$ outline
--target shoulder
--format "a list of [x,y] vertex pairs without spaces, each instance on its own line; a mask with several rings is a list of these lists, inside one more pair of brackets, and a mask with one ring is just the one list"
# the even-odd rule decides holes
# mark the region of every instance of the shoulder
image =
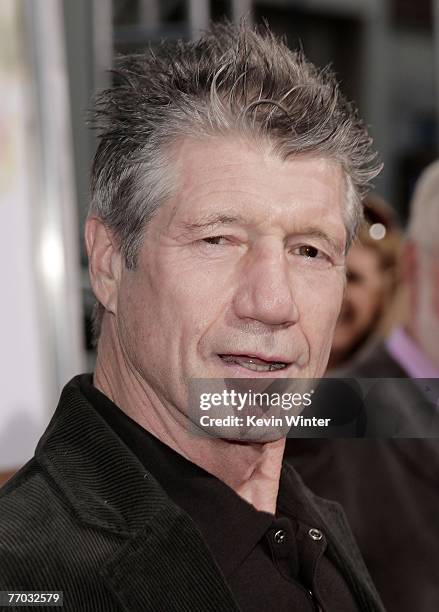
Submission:
[[43,471],[36,460],[32,459],[11,478],[0,490],[0,552],[11,535],[18,531],[26,535],[28,529],[39,524],[39,519],[45,517],[53,505],[56,497]]
[[[120,545],[120,539],[83,526],[78,522],[73,510],[57,489],[56,485],[35,459],[31,459],[0,491],[0,583],[9,589],[51,591],[63,591],[65,610],[120,609],[106,587],[100,571],[109,553]],[[93,601],[100,603],[96,609],[90,605]]]
[[0,491],[0,572],[4,584],[6,575],[11,580],[15,576],[23,576],[27,573],[31,575],[39,572],[38,568],[50,566],[55,552],[52,546],[53,540],[61,535],[60,525],[68,521],[68,511],[55,491],[53,484],[49,482],[48,478],[35,459],[31,459],[15,476],[13,476]]

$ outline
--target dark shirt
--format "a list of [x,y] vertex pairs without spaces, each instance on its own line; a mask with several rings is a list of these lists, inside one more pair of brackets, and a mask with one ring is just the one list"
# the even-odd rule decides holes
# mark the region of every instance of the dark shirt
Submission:
[[238,495],[228,486],[163,443],[131,419],[93,385],[90,375],[81,379],[81,389],[88,400],[159,483],[174,503],[187,512],[199,529],[241,609],[253,612],[269,610],[311,612],[321,609],[327,612],[358,612],[358,607],[343,577],[329,558],[325,535],[306,520],[306,516],[299,516],[290,500],[291,485],[286,470],[282,469],[276,516],[257,510]]

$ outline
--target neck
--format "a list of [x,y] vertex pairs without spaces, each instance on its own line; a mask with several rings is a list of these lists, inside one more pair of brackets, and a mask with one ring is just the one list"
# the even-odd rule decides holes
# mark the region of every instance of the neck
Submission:
[[230,487],[239,495],[258,510],[275,514],[281,468],[285,444],[285,439],[264,443],[244,443],[211,437],[194,439],[187,429],[182,413],[160,398],[129,364],[113,334],[103,331],[98,348],[98,353],[94,376],[94,385],[131,418],[159,439],[189,460],[215,476]]

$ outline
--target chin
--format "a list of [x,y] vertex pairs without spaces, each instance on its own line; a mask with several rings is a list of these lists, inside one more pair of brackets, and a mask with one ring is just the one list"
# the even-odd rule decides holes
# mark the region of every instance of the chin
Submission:
[[284,428],[277,430],[271,430],[261,431],[251,430],[241,431],[236,437],[228,438],[223,438],[228,441],[244,445],[264,445],[270,443],[278,442],[280,440],[285,440],[288,434],[289,430],[288,428]]

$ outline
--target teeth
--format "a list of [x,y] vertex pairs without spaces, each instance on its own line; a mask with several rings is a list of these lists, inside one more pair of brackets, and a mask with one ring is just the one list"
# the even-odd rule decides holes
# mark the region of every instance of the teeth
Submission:
[[280,362],[264,363],[260,360],[249,358],[241,357],[230,355],[221,355],[222,360],[228,363],[235,363],[251,371],[263,372],[272,371],[283,369],[286,367],[286,364]]
[[277,363],[270,364],[270,371],[278,370],[283,369],[287,366],[285,365],[287,364],[279,362]]
[[239,364],[249,370],[260,372],[269,371],[271,371],[271,365],[269,364],[264,365],[258,364],[256,364],[250,360],[251,361],[245,362],[243,362]]

